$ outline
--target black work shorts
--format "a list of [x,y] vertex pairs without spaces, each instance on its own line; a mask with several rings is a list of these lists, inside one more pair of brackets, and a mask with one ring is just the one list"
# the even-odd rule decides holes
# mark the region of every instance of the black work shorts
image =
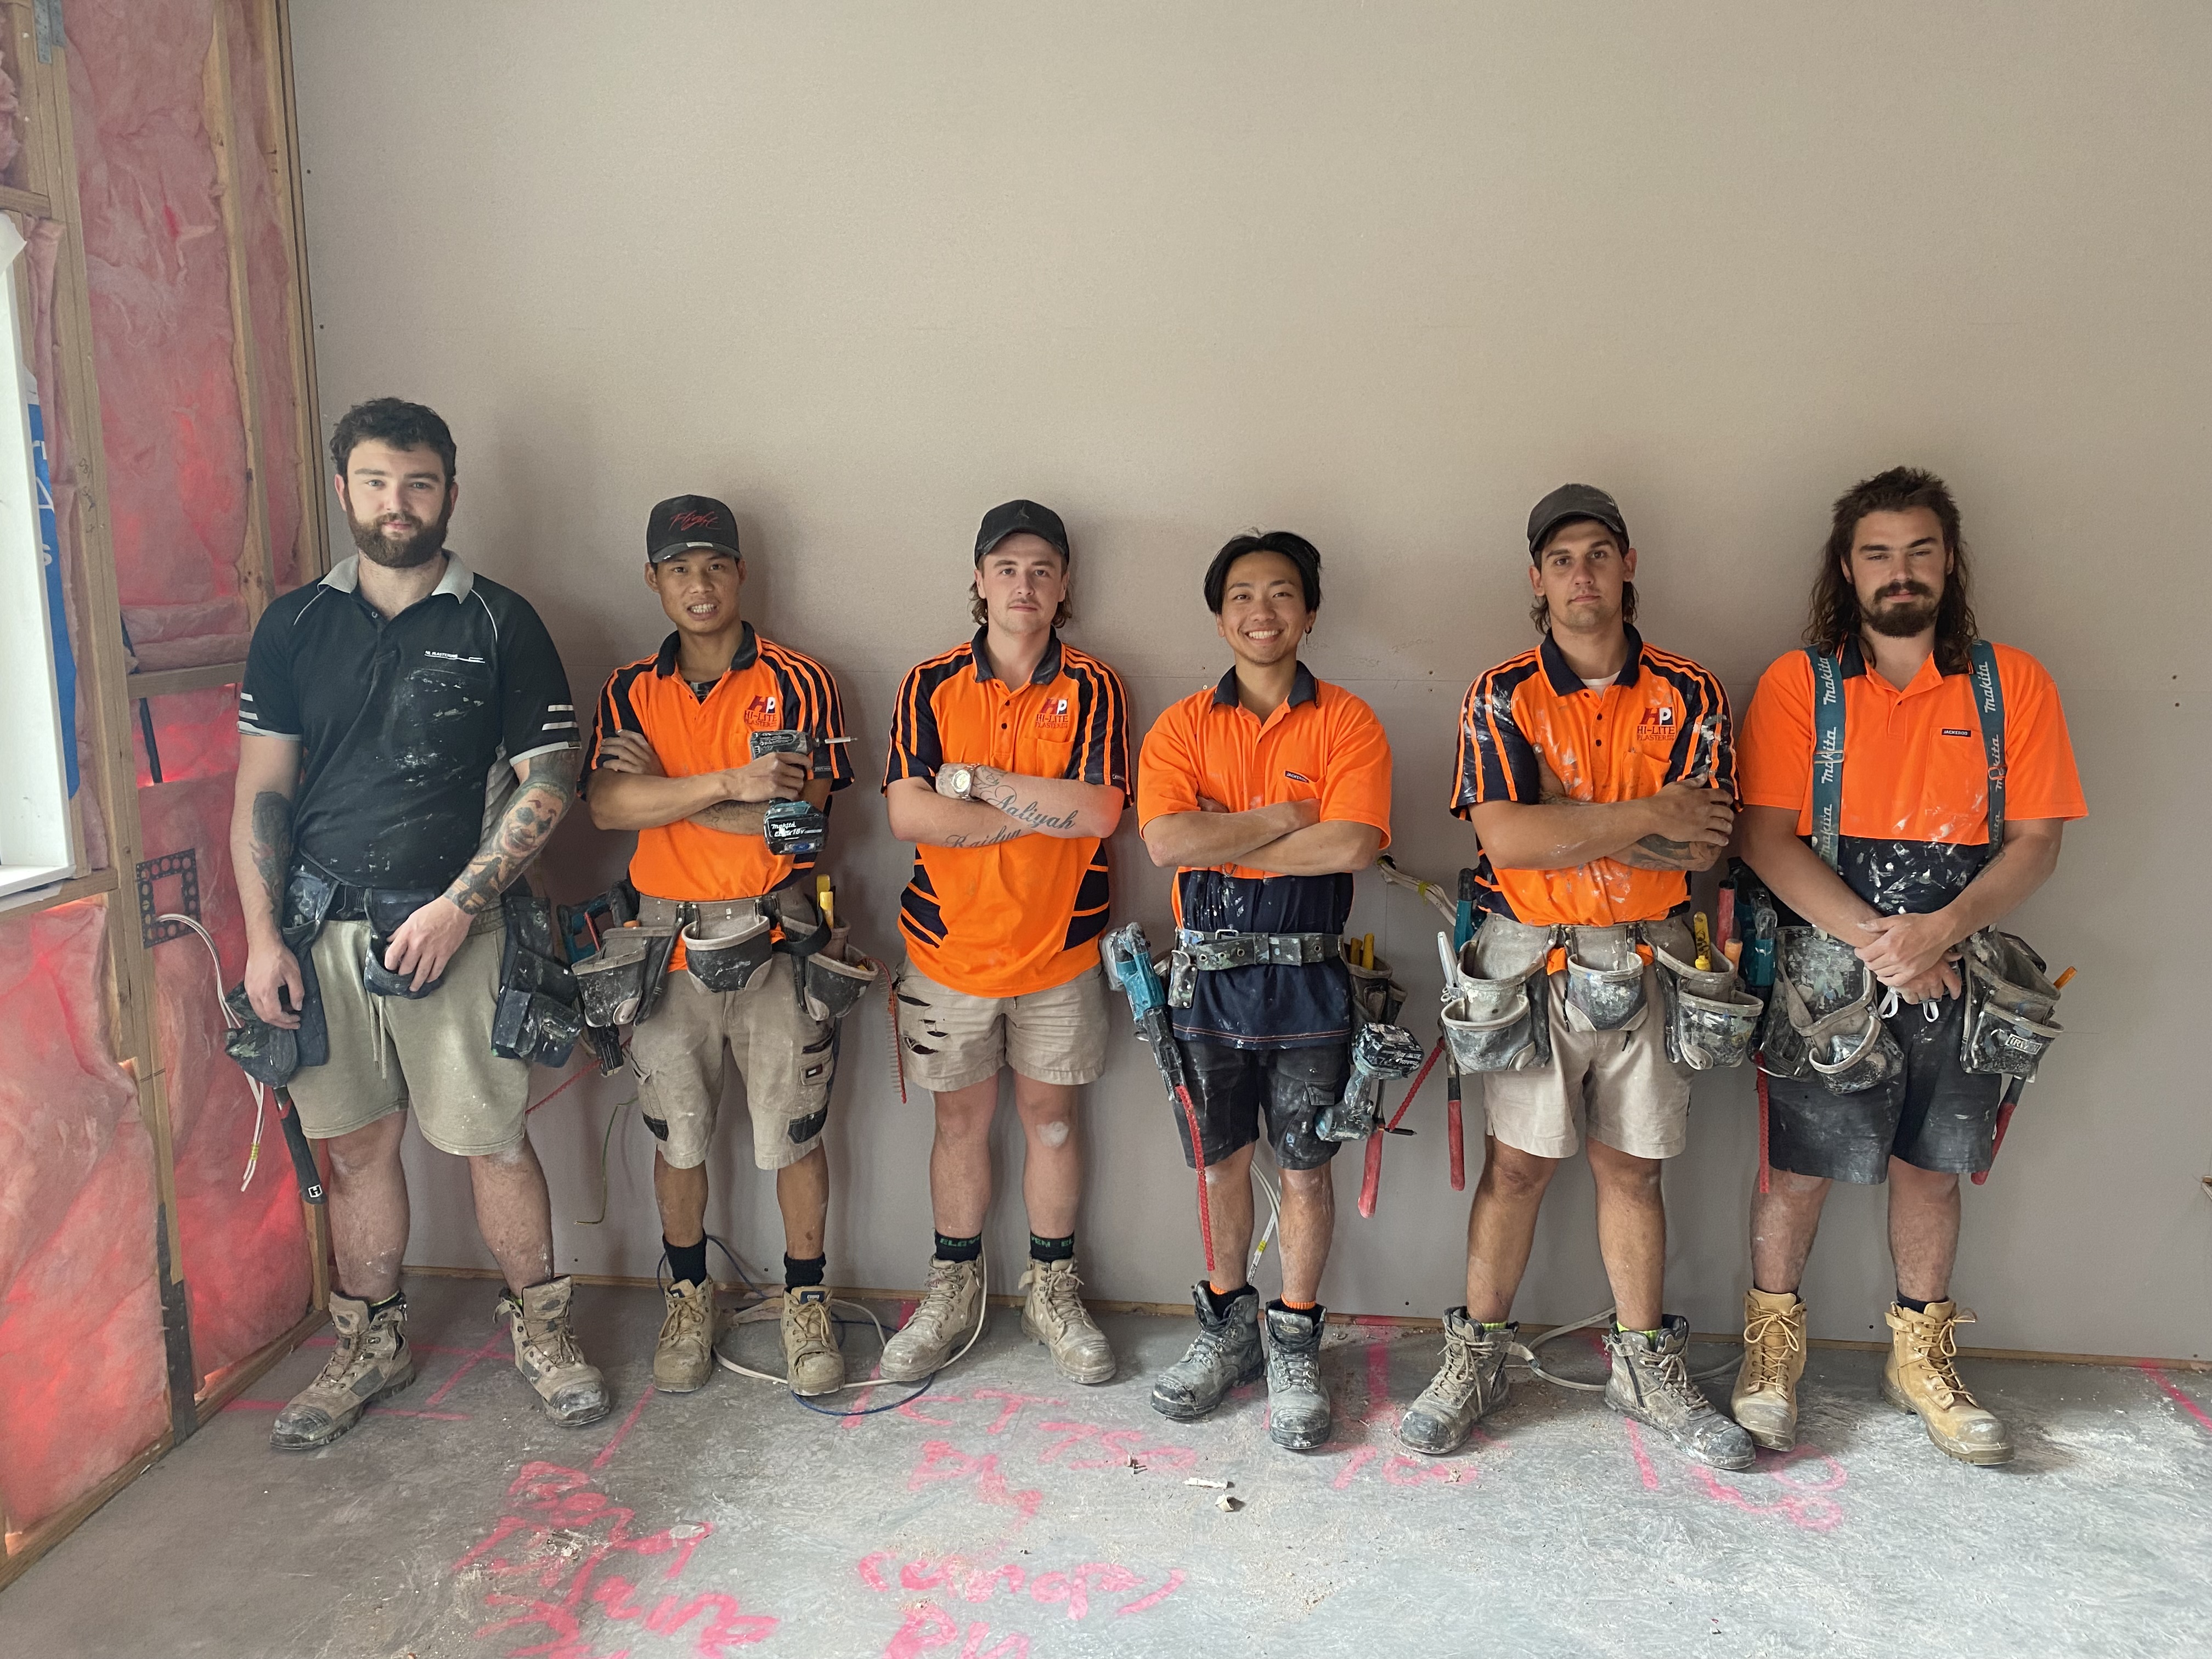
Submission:
[[1965,1006],[1962,997],[1943,1000],[1939,1020],[1929,1022],[1918,1005],[1903,1005],[1885,1023],[1905,1056],[1903,1074],[1878,1087],[1847,1095],[1834,1095],[1816,1079],[1769,1079],[1768,1163],[1776,1170],[1860,1184],[1884,1182],[1892,1155],[1928,1171],[1967,1174],[1988,1169],[1992,1160],[1995,1127],[2005,1079],[1965,1071],[1960,1056]]
[[[1322,1109],[1340,1098],[1349,1071],[1348,1043],[1283,1049],[1247,1049],[1200,1040],[1180,1042],[1207,1164],[1212,1165],[1258,1140],[1264,1113],[1268,1145],[1280,1169],[1299,1170],[1320,1168],[1335,1157],[1340,1143],[1318,1139],[1313,1127]],[[1178,1102],[1172,1109],[1187,1165],[1194,1168],[1188,1124]]]

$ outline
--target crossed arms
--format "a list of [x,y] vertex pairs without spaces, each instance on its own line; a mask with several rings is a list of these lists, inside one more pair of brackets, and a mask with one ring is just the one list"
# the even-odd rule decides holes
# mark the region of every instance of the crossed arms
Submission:
[[1141,835],[1156,866],[1205,868],[1235,864],[1282,875],[1318,875],[1355,872],[1371,866],[1381,848],[1383,832],[1376,826],[1348,819],[1320,820],[1317,800],[1297,799],[1235,812],[1201,795],[1199,811],[1161,815],[1144,824]]
[[891,832],[899,839],[917,844],[950,848],[994,846],[1025,835],[1038,834],[1057,838],[1104,838],[1112,835],[1120,820],[1125,799],[1120,787],[1067,779],[1036,777],[986,766],[971,766],[970,795],[964,800],[940,795],[930,781],[914,776],[893,780],[884,792]]
[[1540,799],[1535,803],[1486,801],[1474,805],[1470,818],[1494,867],[1533,870],[1572,868],[1602,858],[1644,870],[1698,872],[1711,867],[1725,850],[1734,830],[1733,799],[1729,792],[1686,779],[1668,784],[1653,795],[1607,804],[1571,799],[1550,767],[1540,761]]
[[768,802],[803,798],[818,809],[827,805],[830,781],[813,778],[807,759],[789,751],[770,752],[739,767],[673,778],[665,775],[656,752],[641,733],[617,730],[605,736],[587,799],[592,822],[605,830],[630,830],[659,827],[683,820],[723,833],[758,836]]

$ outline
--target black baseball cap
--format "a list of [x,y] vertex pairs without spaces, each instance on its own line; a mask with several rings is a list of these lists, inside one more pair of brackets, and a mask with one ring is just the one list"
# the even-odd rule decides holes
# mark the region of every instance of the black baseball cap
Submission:
[[1591,485],[1569,483],[1545,495],[1532,511],[1528,522],[1528,549],[1533,561],[1553,531],[1571,520],[1587,519],[1600,522],[1626,543],[1629,537],[1621,511],[1611,495]]
[[714,550],[741,558],[737,523],[729,507],[716,498],[698,495],[682,495],[659,501],[650,512],[647,533],[647,559],[655,564],[690,550]]
[[975,549],[977,562],[1007,536],[1024,532],[1036,535],[1058,550],[1066,560],[1071,556],[1067,536],[1060,516],[1047,507],[1029,500],[1015,500],[995,507],[982,517]]

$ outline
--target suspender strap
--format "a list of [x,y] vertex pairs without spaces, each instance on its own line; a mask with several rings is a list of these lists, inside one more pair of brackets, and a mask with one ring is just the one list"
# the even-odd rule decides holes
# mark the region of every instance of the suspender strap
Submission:
[[1838,872],[1841,788],[1845,735],[1843,677],[1838,659],[1808,647],[1806,652],[1813,671],[1815,739],[1812,774],[1812,845],[1823,861]]
[[2002,851],[2004,833],[2007,765],[2005,749],[2005,713],[2002,690],[1993,648],[1988,641],[1978,639],[1969,647],[1972,690],[1988,763],[1987,805],[1990,856],[1993,858]]

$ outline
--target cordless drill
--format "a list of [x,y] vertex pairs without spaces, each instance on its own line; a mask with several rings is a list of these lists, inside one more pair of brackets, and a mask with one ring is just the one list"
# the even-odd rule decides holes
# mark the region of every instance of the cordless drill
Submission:
[[[775,798],[765,806],[762,831],[769,854],[778,857],[810,854],[821,849],[826,833],[826,817],[819,808],[803,799]],[[751,732],[750,750],[755,759],[769,753],[793,752],[811,763],[815,743],[811,735],[805,731],[784,728]]]
[[1408,1077],[1421,1067],[1425,1052],[1419,1040],[1401,1026],[1368,1023],[1359,1028],[1352,1042],[1350,1073],[1342,1098],[1322,1110],[1314,1129],[1316,1137],[1328,1141],[1350,1141],[1368,1135],[1381,1127],[1381,1086],[1384,1080]]

